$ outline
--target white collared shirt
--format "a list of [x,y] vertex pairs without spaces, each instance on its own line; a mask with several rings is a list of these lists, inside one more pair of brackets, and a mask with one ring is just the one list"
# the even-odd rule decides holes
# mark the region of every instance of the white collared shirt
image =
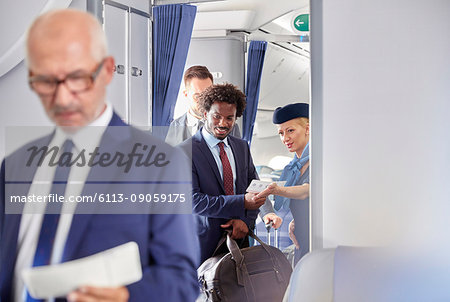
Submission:
[[221,177],[223,181],[223,171],[222,162],[220,158],[220,149],[217,143],[224,142],[224,149],[226,153],[231,166],[232,171],[233,175],[233,189],[236,193],[236,167],[235,162],[234,155],[230,146],[228,142],[228,136],[223,140],[219,140],[207,131],[204,126],[202,130],[202,134],[215,160]]
[[190,110],[188,110],[187,113],[186,125],[187,125],[191,132],[191,135],[193,135],[200,129],[199,124],[201,120],[191,114]]
[[[40,204],[27,203],[24,209],[24,213],[21,217],[17,247],[18,254],[15,267],[13,284],[14,288],[14,300],[18,302],[26,301],[26,293],[23,282],[21,278],[21,271],[32,266],[35,253],[40,233],[45,208]],[[54,146],[61,148],[66,139],[72,139],[74,146],[73,153],[78,154],[81,150],[85,150],[89,152],[99,145],[101,138],[113,115],[113,110],[110,104],[106,101],[106,108],[102,114],[95,120],[75,133],[71,134],[64,132],[61,128],[56,127],[54,135],[48,147],[50,148]],[[50,264],[60,263],[62,258],[65,245],[72,221],[74,211],[77,203],[64,203],[60,217],[55,237]],[[47,196],[50,192],[56,168],[49,165],[47,160],[37,169],[28,193],[28,195]],[[71,169],[69,175],[65,193],[65,199],[67,200],[69,196],[78,196],[81,194],[90,169],[88,165],[81,167],[74,165]]]

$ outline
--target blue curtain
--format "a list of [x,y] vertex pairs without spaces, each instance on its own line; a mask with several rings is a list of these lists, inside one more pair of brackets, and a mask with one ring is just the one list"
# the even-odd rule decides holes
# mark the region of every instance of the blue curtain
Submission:
[[[172,119],[186,60],[193,28],[196,12],[196,7],[191,5],[180,4],[168,5],[157,6],[153,8],[153,14],[154,18],[153,27],[153,93],[152,126],[168,126]],[[165,137],[165,132],[158,135]]]
[[250,145],[251,143],[254,125],[256,117],[258,102],[259,98],[260,84],[264,60],[265,54],[267,47],[267,42],[261,41],[251,41],[249,48],[248,55],[247,76],[245,93],[247,97],[247,105],[243,115],[243,139],[247,141]]

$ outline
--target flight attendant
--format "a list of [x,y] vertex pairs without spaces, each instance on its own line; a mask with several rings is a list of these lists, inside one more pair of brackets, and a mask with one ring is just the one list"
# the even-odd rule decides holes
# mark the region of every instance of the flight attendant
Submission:
[[266,196],[271,194],[275,195],[275,203],[274,207],[277,211],[282,208],[290,208],[294,218],[289,225],[289,234],[296,247],[295,254],[295,263],[308,252],[310,248],[309,223],[309,136],[310,129],[309,124],[309,105],[305,103],[294,103],[275,109],[273,117],[273,123],[276,124],[281,141],[287,147],[289,151],[295,153],[294,158],[284,169],[279,181],[287,181],[284,187],[279,186],[275,183],[273,183],[256,197]]

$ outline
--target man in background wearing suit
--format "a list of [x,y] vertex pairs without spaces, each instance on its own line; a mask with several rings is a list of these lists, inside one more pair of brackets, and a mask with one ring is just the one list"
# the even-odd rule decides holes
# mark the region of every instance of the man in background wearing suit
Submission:
[[[20,277],[22,270],[30,267],[65,262],[94,254],[130,241],[136,242],[139,248],[143,276],[141,280],[125,287],[101,288],[86,285],[68,294],[67,300],[75,301],[194,301],[197,295],[196,268],[198,264],[198,244],[193,227],[194,221],[191,215],[163,214],[159,215],[137,214],[126,204],[114,216],[110,213],[91,213],[77,214],[84,207],[78,203],[74,209],[68,202],[59,208],[49,203],[41,213],[31,213],[24,210],[31,205],[23,205],[23,211],[15,214],[6,214],[10,195],[30,196],[34,194],[49,195],[62,188],[56,185],[56,180],[63,181],[61,196],[67,198],[68,194],[92,196],[103,189],[100,184],[90,184],[96,181],[104,183],[104,192],[109,193],[116,189],[115,193],[138,192],[145,189],[149,193],[160,193],[151,190],[161,188],[153,184],[165,179],[178,180],[166,167],[187,168],[187,164],[180,160],[183,156],[181,152],[159,140],[123,123],[106,100],[106,87],[111,81],[114,71],[114,59],[107,55],[106,38],[98,21],[92,16],[84,12],[73,10],[50,11],[36,19],[30,28],[27,39],[27,59],[30,88],[37,93],[48,116],[56,126],[52,134],[28,144],[9,155],[2,163],[0,178],[0,301],[37,301],[31,298]],[[103,169],[97,165],[82,168],[72,165],[64,178],[56,179],[64,165],[25,166],[31,147],[55,146],[75,153],[98,146],[100,153],[119,151],[131,156],[127,147],[152,145],[161,157],[148,167],[140,168],[135,165],[122,174],[124,167],[106,167],[104,172],[98,172]],[[156,180],[148,183],[137,182],[132,186],[131,180]],[[37,184],[43,178],[50,179],[50,183]],[[103,210],[111,210],[114,204],[110,203]],[[121,136],[115,133],[119,128]],[[11,184],[19,179],[19,184]],[[117,201],[114,205],[124,205]],[[71,183],[74,179],[78,185]]]
[[[255,198],[255,194],[245,192],[252,179],[258,179],[247,142],[241,139],[230,135],[232,129],[235,124],[236,118],[241,116],[246,106],[245,95],[235,86],[231,84],[219,84],[208,87],[200,96],[205,124],[194,136],[179,145],[188,154],[192,155],[193,212],[197,215],[197,228],[200,244],[201,263],[212,256],[223,233],[226,228],[232,228],[232,238],[238,239],[241,247],[248,246],[248,229],[253,229],[259,208],[263,205],[271,207],[271,203],[264,198]],[[272,213],[271,219],[280,219],[277,224],[281,225],[281,219]],[[266,208],[265,213],[273,212]]]
[[[187,112],[178,118],[172,121],[169,127],[168,133],[166,137],[166,142],[174,146],[179,144],[194,135],[203,125],[203,116],[199,102],[199,95],[207,88],[213,84],[213,76],[205,66],[195,65],[187,69],[184,75],[183,81],[184,79],[185,88],[183,91],[183,95],[189,100],[190,106]],[[236,123],[230,134],[236,137],[241,137],[238,125]]]

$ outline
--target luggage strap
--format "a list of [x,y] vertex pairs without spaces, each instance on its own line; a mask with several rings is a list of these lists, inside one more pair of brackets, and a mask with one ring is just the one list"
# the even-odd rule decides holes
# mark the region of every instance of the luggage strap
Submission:
[[246,265],[244,262],[244,258],[235,240],[231,239],[231,231],[227,230],[227,234],[226,238],[227,246],[236,263],[236,273],[238,285],[244,287],[246,295],[246,301],[251,302],[257,302],[256,299],[254,289],[252,284],[250,278]]

